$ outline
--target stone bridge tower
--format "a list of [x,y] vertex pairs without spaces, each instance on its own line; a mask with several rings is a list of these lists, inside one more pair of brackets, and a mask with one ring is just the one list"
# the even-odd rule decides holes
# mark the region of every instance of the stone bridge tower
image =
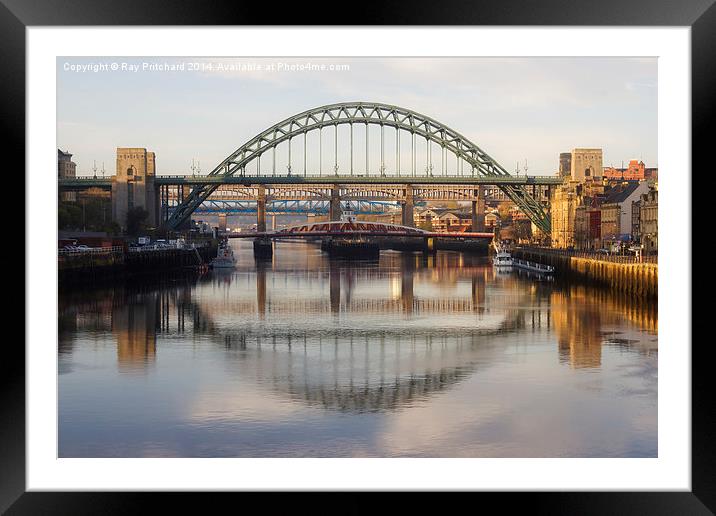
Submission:
[[141,207],[149,213],[146,222],[150,227],[156,227],[159,220],[159,203],[158,190],[155,186],[155,178],[156,164],[154,152],[148,152],[146,148],[117,148],[116,159],[116,174],[112,179],[112,219],[126,230],[127,214],[128,210],[134,207]]

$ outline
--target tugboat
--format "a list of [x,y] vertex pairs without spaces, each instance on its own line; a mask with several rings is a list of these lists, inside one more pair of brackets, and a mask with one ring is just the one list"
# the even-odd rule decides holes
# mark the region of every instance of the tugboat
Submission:
[[507,247],[495,241],[494,246],[496,253],[493,259],[493,265],[496,269],[501,270],[510,270],[514,265],[512,256]]
[[228,239],[224,238],[220,243],[218,249],[217,257],[212,260],[211,265],[213,269],[220,268],[234,268],[236,263],[236,259],[234,256],[233,251],[228,242]]

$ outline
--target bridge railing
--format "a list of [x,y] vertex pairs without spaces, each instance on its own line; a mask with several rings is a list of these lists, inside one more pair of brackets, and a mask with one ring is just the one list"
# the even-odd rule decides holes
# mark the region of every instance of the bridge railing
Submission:
[[583,258],[616,263],[658,263],[658,254],[653,254],[643,255],[638,256],[634,255],[616,255],[584,250],[575,250],[548,248],[540,247],[520,246],[515,248],[517,249],[532,252],[545,254]]

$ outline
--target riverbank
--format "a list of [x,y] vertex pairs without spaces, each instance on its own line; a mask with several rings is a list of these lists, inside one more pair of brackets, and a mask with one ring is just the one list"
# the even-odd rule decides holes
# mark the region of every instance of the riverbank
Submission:
[[543,248],[516,248],[512,254],[518,258],[553,266],[557,274],[585,279],[606,286],[615,291],[625,292],[636,296],[657,298],[658,294],[658,264],[656,260],[640,261],[633,257],[617,257],[592,255],[585,253],[571,253],[566,251]]

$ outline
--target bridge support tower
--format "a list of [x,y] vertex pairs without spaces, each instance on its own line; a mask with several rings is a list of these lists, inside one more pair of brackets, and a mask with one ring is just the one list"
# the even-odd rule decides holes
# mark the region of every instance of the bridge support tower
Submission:
[[155,152],[149,152],[144,148],[116,148],[116,173],[112,178],[111,196],[112,210],[112,220],[125,230],[127,225],[127,213],[133,208],[141,208],[147,211],[148,215],[146,221],[149,226],[156,226],[161,222],[159,190],[155,186]]
[[413,185],[406,185],[405,190],[405,199],[402,205],[402,215],[401,224],[404,226],[414,227],[414,208]]
[[342,212],[340,202],[340,190],[339,185],[335,184],[331,189],[330,208],[329,213],[330,217],[330,221],[340,221]]
[[258,185],[257,206],[257,232],[266,232],[266,189],[264,185]]
[[219,213],[218,218],[218,228],[220,232],[226,232],[227,228],[227,214],[225,213]]
[[485,232],[485,194],[484,187],[480,186],[479,185],[475,193],[477,200],[472,200],[472,232]]

